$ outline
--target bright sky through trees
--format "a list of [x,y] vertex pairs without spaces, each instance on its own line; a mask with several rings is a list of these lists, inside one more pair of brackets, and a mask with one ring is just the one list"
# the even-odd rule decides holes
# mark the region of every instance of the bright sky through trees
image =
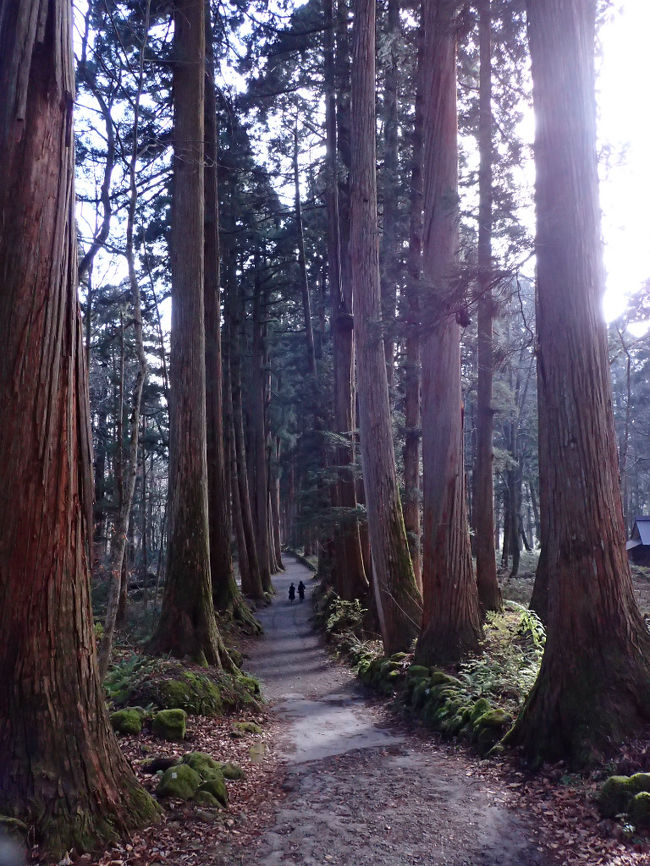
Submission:
[[625,307],[625,296],[636,292],[650,276],[650,238],[647,203],[650,198],[650,162],[647,155],[650,125],[644,103],[639,97],[646,89],[649,69],[648,65],[647,40],[650,33],[650,3],[646,0],[625,0],[620,11],[604,24],[600,34],[602,58],[598,83],[599,125],[601,147],[610,149],[609,156],[601,163],[601,200],[607,276],[606,316],[609,320],[620,314]]

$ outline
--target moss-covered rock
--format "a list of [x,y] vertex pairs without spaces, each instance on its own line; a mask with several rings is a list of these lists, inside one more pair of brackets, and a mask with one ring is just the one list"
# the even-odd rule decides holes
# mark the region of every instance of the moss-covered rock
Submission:
[[120,734],[135,735],[139,734],[142,730],[143,712],[138,708],[125,708],[127,709],[117,710],[110,715],[110,719],[113,730]]
[[192,769],[189,765],[182,763],[166,770],[157,788],[156,793],[159,797],[172,797],[187,800],[191,799],[197,792],[201,783],[201,779],[198,773]]
[[492,709],[480,716],[473,725],[473,738],[478,750],[482,754],[486,754],[490,749],[494,745],[503,737],[512,724],[512,718],[508,713],[501,709]]
[[470,721],[474,723],[482,716],[491,709],[490,703],[484,698],[479,698],[475,703],[472,708],[471,712]]
[[181,741],[185,738],[187,713],[182,709],[167,709],[157,712],[153,719],[152,728],[154,733],[164,739],[171,741]]
[[222,776],[222,764],[218,762],[207,753],[197,752],[192,752],[183,756],[183,762],[191,767],[200,777],[203,781],[216,776]]
[[125,678],[128,671],[124,671],[122,677],[113,685],[121,687],[108,692],[117,705],[152,705],[159,709],[183,709],[189,714],[216,716],[223,714],[223,704],[217,674],[195,670],[189,670],[176,661],[152,659],[133,670],[130,680]]
[[207,675],[187,671],[178,679],[165,680],[161,685],[161,696],[166,708],[180,708],[191,714],[196,714],[208,716],[217,716],[223,714],[223,708],[220,689]]
[[240,684],[251,694],[259,696],[261,692],[260,684],[258,679],[248,674],[241,673],[236,676],[236,681]]
[[644,791],[635,795],[631,800],[628,806],[629,817],[632,824],[636,827],[642,829],[650,829],[650,792]]
[[222,774],[208,779],[200,784],[199,791],[205,792],[206,791],[214,797],[221,805],[226,806],[228,802],[228,795],[226,785]]
[[428,667],[421,665],[411,665],[406,672],[407,679],[412,680],[419,680],[430,677],[430,670]]
[[598,800],[598,807],[603,817],[610,818],[622,813],[626,812],[631,801],[636,795],[642,792],[650,792],[650,773],[637,773],[630,777],[626,776],[611,776],[604,783],[599,793]]
[[463,716],[461,712],[455,712],[444,717],[440,722],[439,729],[443,735],[451,737],[459,733],[464,724]]
[[245,777],[245,771],[238,765],[231,762],[227,762],[219,765],[225,779],[232,780],[239,780]]
[[208,790],[198,790],[192,799],[198,805],[210,808],[219,808],[221,804],[219,802]]
[[265,742],[259,742],[252,745],[249,749],[249,756],[252,762],[257,763],[261,762],[266,755],[267,748]]
[[386,677],[391,671],[395,670],[399,670],[401,666],[399,662],[394,661],[390,659],[384,659],[379,666],[379,670],[382,677]]
[[459,687],[462,685],[459,679],[440,670],[433,670],[431,673],[431,677],[432,685],[446,685],[455,687]]
[[412,708],[419,711],[423,706],[428,698],[431,685],[430,679],[426,679],[416,680],[411,693],[410,703]]
[[235,712],[243,709],[257,711],[263,704],[259,682],[255,677],[237,672],[233,674],[222,670],[217,676],[223,706],[227,712]]
[[241,737],[247,734],[260,734],[263,732],[261,727],[257,723],[246,721],[242,722],[233,722],[231,734],[236,737]]

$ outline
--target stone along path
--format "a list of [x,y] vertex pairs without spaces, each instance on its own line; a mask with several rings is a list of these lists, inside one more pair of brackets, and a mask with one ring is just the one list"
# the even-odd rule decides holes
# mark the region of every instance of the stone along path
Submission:
[[[285,573],[274,578],[277,594],[273,604],[258,613],[266,633],[254,648],[246,666],[261,679],[263,692],[279,719],[282,732],[277,747],[286,765],[285,792],[271,825],[262,834],[255,848],[237,852],[229,862],[248,866],[327,866],[406,866],[412,864],[459,866],[552,866],[557,862],[537,846],[534,828],[511,808],[512,795],[481,772],[478,760],[415,733],[379,725],[377,711],[364,698],[351,672],[328,658],[322,639],[310,625],[312,576],[304,566],[287,557]],[[288,586],[301,580],[307,585],[306,602],[288,602]]]

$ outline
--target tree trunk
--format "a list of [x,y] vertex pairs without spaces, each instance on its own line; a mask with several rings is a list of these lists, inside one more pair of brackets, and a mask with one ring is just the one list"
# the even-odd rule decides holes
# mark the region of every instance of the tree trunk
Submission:
[[480,63],[479,126],[479,151],[480,155],[479,188],[478,265],[478,362],[476,456],[474,479],[474,495],[473,522],[475,533],[476,566],[479,603],[482,611],[500,610],[502,606],[501,593],[497,582],[496,557],[494,542],[493,435],[492,383],[493,379],[492,334],[493,315],[492,284],[492,165],[493,159],[491,98],[492,92],[491,43],[491,0],[479,0]]
[[422,266],[423,189],[422,184],[423,154],[423,105],[424,67],[423,55],[424,47],[423,2],[420,6],[420,25],[418,37],[417,71],[411,176],[409,247],[407,261],[405,361],[404,367],[405,439],[403,454],[404,466],[404,490],[403,503],[405,524],[416,581],[421,592],[422,587],[420,465],[421,416],[420,379],[420,286]]
[[400,0],[388,0],[386,37],[388,44],[386,64],[383,106],[384,148],[382,195],[383,199],[383,225],[380,262],[383,334],[389,392],[393,390],[395,355],[395,320],[397,301],[397,289],[400,267],[400,255],[398,241],[399,190],[398,171],[398,139],[399,45],[401,37],[400,16]]
[[309,372],[313,377],[316,373],[316,359],[311,314],[311,306],[307,273],[304,239],[300,190],[300,182],[298,158],[298,122],[296,117],[294,130],[293,168],[294,176],[294,213],[296,228],[301,294],[305,327],[307,366]]
[[92,514],[91,451],[88,400],[81,322],[76,295],[76,235],[74,215],[72,110],[74,87],[70,3],[57,0],[39,6],[19,0],[4,5],[0,20],[0,172],[0,280],[0,388],[3,398],[0,438],[0,629],[3,636],[0,662],[0,813],[26,821],[45,852],[57,860],[70,848],[82,850],[114,840],[117,834],[154,819],[158,808],[138,784],[111,731],[98,673],[89,589],[88,555]]
[[204,237],[205,273],[204,293],[205,313],[207,455],[208,475],[208,510],[213,607],[218,611],[231,613],[234,607],[241,603],[232,567],[230,499],[225,477],[225,459],[224,455],[220,281],[220,249],[218,220],[217,129],[214,54],[210,2],[205,2],[206,48],[205,97],[205,166],[204,173],[205,195]]
[[206,446],[204,293],[204,126],[205,28],[203,0],[178,0],[174,15],[174,174],[171,247],[172,299],[170,402],[169,536],[165,590],[160,620],[151,645],[151,650],[221,666],[220,643],[212,602],[208,523],[208,485]]
[[273,531],[273,535],[274,557],[278,570],[284,571],[284,565],[282,560],[281,545],[280,512],[280,486],[279,465],[281,450],[281,443],[278,436],[276,440],[274,462],[276,468],[272,474],[270,491],[271,513],[271,520]]
[[594,63],[595,0],[579,0],[569,5],[555,0],[537,0],[527,3],[536,117],[537,295],[538,358],[540,407],[539,453],[548,580],[547,642],[539,677],[509,738],[535,760],[567,758],[582,764],[636,731],[650,719],[650,636],[636,606],[626,554],[613,419],[605,327],[600,304],[604,286],[597,177]]
[[455,15],[459,5],[457,0],[434,0],[427,6],[425,22],[425,67],[428,71],[425,92],[423,283],[430,287],[425,307],[433,317],[422,344],[422,419],[424,538],[423,577],[424,605],[422,629],[416,648],[417,659],[422,663],[430,664],[459,659],[467,650],[477,649],[480,632],[477,588],[473,573],[466,510],[463,447],[463,411],[460,374],[460,330],[455,315],[459,303],[454,277],[458,244],[457,227],[458,216]]
[[358,362],[357,366],[361,449],[364,480],[367,498],[368,522],[375,578],[374,583],[385,651],[389,654],[409,648],[418,630],[421,612],[419,593],[415,582],[404,525],[396,477],[385,359],[383,347],[379,276],[376,184],[375,123],[375,0],[357,0],[355,8],[352,78],[352,153],[350,249],[353,293],[357,310]]
[[267,379],[265,365],[265,323],[266,309],[264,293],[259,276],[259,267],[256,257],[255,278],[255,292],[253,304],[253,345],[251,399],[250,405],[251,413],[252,466],[254,467],[254,506],[255,542],[262,585],[264,592],[273,592],[270,570],[270,551],[268,527],[268,472],[266,442],[266,397]]
[[[333,487],[332,504],[350,513],[356,512],[357,504],[354,475],[351,466],[353,461],[354,397],[354,341],[351,288],[349,280],[343,285],[337,157],[337,133],[332,0],[324,0],[326,117],[327,139],[327,197],[328,269],[332,315],[332,347],[334,382],[334,431],[346,439],[346,444],[337,446],[335,459],[338,469],[338,481]],[[363,564],[358,521],[354,518],[348,518],[339,524],[334,535],[334,567],[336,590],[342,598],[349,600],[367,595],[368,585]]]

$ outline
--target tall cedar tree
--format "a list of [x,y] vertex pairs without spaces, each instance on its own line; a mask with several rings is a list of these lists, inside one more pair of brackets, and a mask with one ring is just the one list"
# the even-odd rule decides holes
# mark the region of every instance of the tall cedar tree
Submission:
[[351,156],[351,194],[350,261],[355,308],[355,326],[358,342],[358,384],[361,451],[374,575],[374,586],[384,646],[387,653],[408,649],[417,633],[421,614],[419,593],[416,585],[408,547],[396,477],[381,319],[377,211],[375,118],[375,0],[356,0],[353,33]]
[[3,4],[0,13],[0,175],[4,180],[0,187],[0,389],[4,397],[0,430],[0,626],[3,637],[0,653],[0,812],[32,824],[36,837],[57,860],[69,848],[85,849],[156,817],[157,807],[138,784],[111,731],[98,675],[89,592],[88,554],[92,495],[88,399],[81,330],[76,294],[77,266],[74,211],[72,110],[74,95],[70,3],[66,0],[37,3],[21,0]]
[[509,739],[537,760],[568,757],[579,763],[638,730],[641,723],[650,720],[650,636],[635,604],[626,553],[612,408],[605,326],[600,308],[605,279],[602,265],[597,166],[594,73],[595,0],[535,0],[527,5],[536,118],[537,308],[539,392],[539,457],[547,524],[548,600],[547,641],[540,674]]
[[422,265],[423,195],[423,122],[424,48],[423,1],[419,7],[420,23],[418,31],[416,84],[409,208],[409,245],[407,259],[406,307],[404,389],[405,439],[403,451],[404,473],[404,493],[403,498],[404,518],[416,580],[421,590],[422,564],[421,549],[420,484],[421,399],[420,394],[420,286]]
[[[324,80],[326,96],[326,129],[328,274],[331,304],[332,360],[334,383],[334,431],[347,440],[336,448],[337,483],[332,486],[332,504],[351,513],[356,512],[357,504],[354,473],[351,468],[353,457],[351,436],[354,425],[354,352],[352,302],[350,280],[343,285],[337,154],[337,111],[335,77],[333,0],[324,0]],[[334,536],[334,567],[336,590],[342,598],[350,600],[367,596],[368,584],[364,568],[358,520],[349,518],[342,522]]]
[[397,287],[400,271],[400,255],[398,239],[399,198],[398,149],[398,98],[400,78],[399,61],[399,49],[402,37],[400,22],[400,0],[387,0],[387,43],[383,109],[384,148],[382,192],[383,196],[383,225],[380,255],[380,265],[382,308],[382,316],[384,324],[384,344],[390,393],[393,387],[395,359],[395,340],[394,335],[397,298]]
[[216,610],[229,613],[255,627],[256,623],[244,603],[235,580],[232,561],[230,496],[224,442],[223,374],[221,335],[220,240],[218,217],[218,191],[217,112],[213,34],[210,3],[205,2],[206,54],[204,122],[205,126],[205,156],[204,179],[205,210],[204,217],[204,290],[206,382],[206,405],[209,537],[213,604]]
[[466,651],[477,647],[480,634],[477,589],[473,574],[466,510],[463,450],[463,410],[460,373],[460,331],[455,314],[458,304],[455,270],[458,242],[458,170],[456,92],[456,14],[460,4],[455,0],[437,0],[425,6],[425,45],[424,65],[428,73],[424,91],[425,134],[424,173],[423,283],[427,287],[423,297],[428,325],[422,340],[422,385],[423,529],[424,535],[423,580],[424,609],[422,627],[416,650],[418,661],[428,663],[458,659]]
[[480,83],[479,96],[479,150],[480,158],[479,181],[478,272],[478,332],[477,433],[473,515],[474,519],[477,580],[480,606],[483,611],[501,609],[501,595],[497,580],[494,529],[493,449],[493,417],[492,398],[493,376],[493,316],[491,242],[492,238],[492,168],[493,156],[492,133],[491,0],[479,0]]
[[208,482],[206,448],[204,292],[204,128],[205,28],[203,0],[177,0],[174,13],[174,58],[173,98],[174,106],[174,163],[171,252],[172,291],[170,420],[169,529],[165,591],[160,619],[151,649],[220,666],[219,640],[212,599],[208,523]]

